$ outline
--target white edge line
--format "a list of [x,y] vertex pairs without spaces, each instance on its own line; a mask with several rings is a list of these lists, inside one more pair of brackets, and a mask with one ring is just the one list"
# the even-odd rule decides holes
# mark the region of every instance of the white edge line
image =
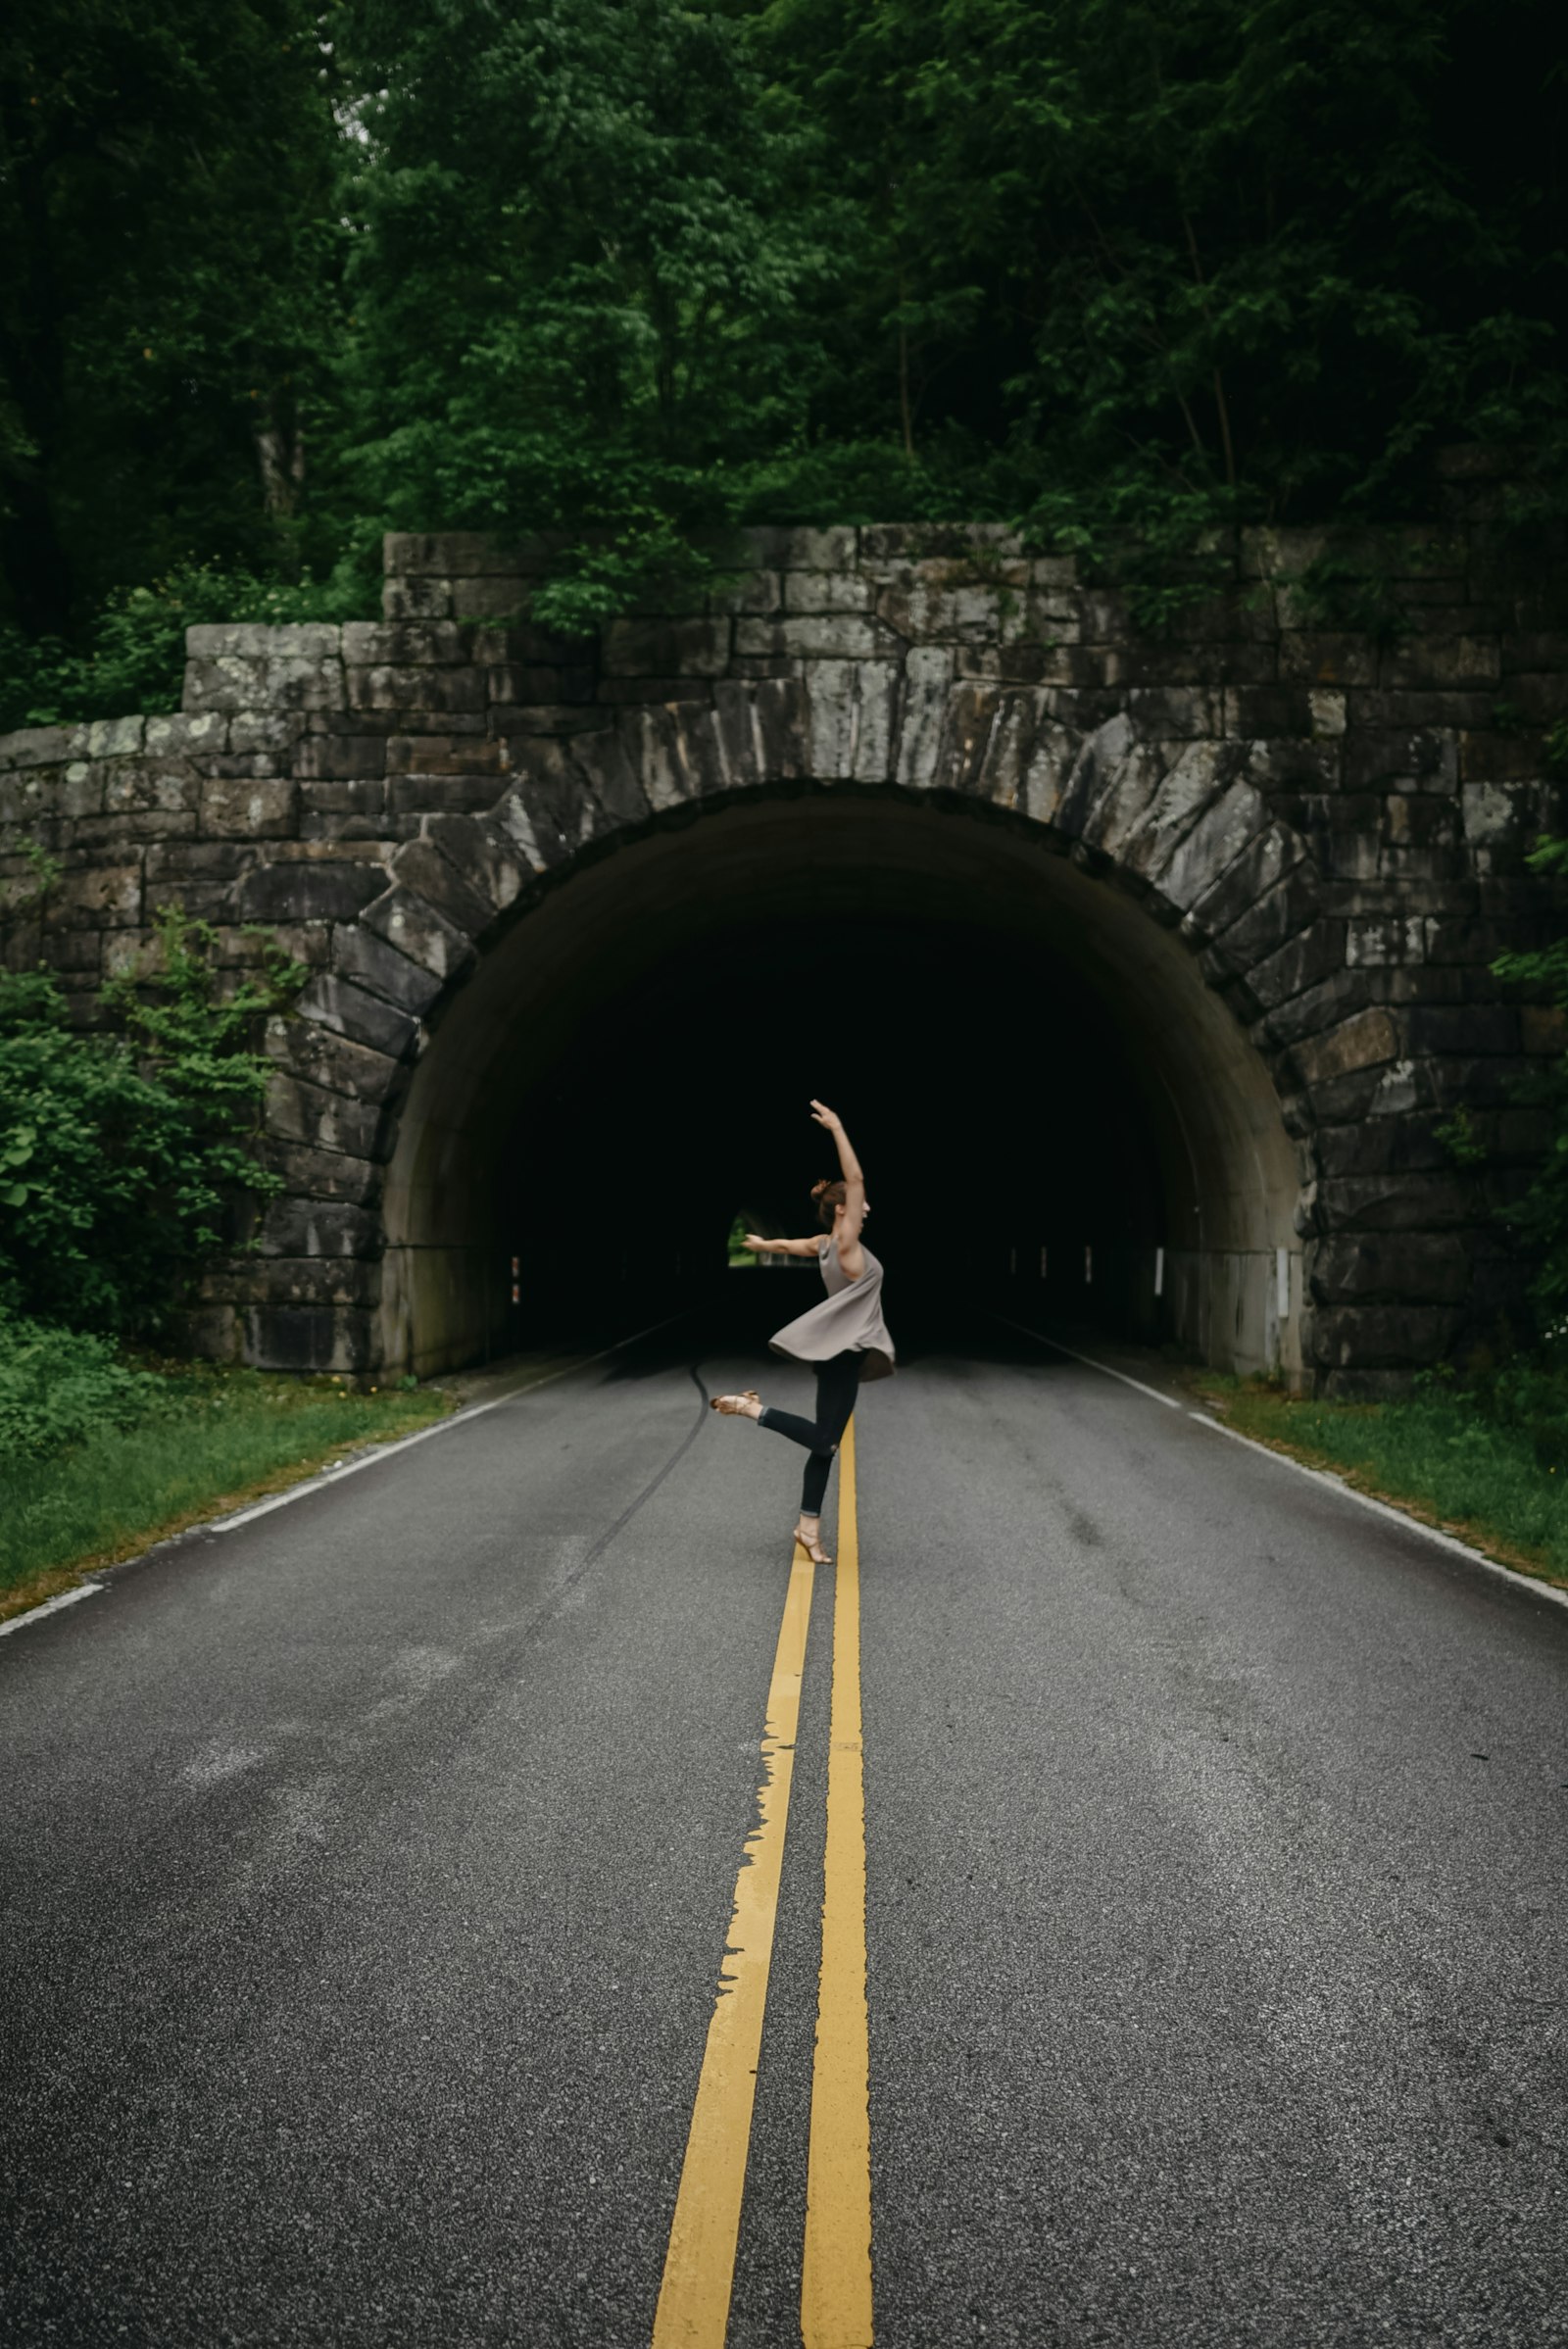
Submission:
[[[310,1476],[289,1489],[227,1517],[198,1522],[183,1532],[226,1533],[410,1447],[601,1361],[684,1317],[678,1313],[623,1339],[597,1353],[545,1374],[485,1402],[466,1407],[405,1438],[374,1447],[341,1468]],[[98,1593],[106,1587],[99,1580],[88,1580],[0,1623],[0,1638],[7,1637],[56,1611]],[[134,1563],[134,1559],[118,1561],[119,1566]]]
[[284,1491],[227,1516],[186,1530],[224,1534],[385,1460],[391,1456],[515,1400],[547,1385],[590,1367],[683,1317],[676,1314],[660,1323],[633,1334],[592,1355],[553,1370],[485,1402],[468,1406],[406,1437],[374,1447],[339,1468],[317,1473]]
[[1084,1354],[1057,1341],[1001,1314],[994,1317],[1012,1328],[1089,1367],[1121,1383],[1166,1407],[1178,1409],[1183,1407],[1178,1398],[1165,1395],[1131,1376]]
[[7,1637],[52,1613],[99,1593],[102,1586],[95,1582],[88,1582],[51,1597],[0,1624],[0,1638]]
[[1336,1493],[1525,1590],[1560,1606],[1568,1607],[1568,1590],[1512,1569],[1468,1543],[1392,1504],[1364,1493],[1332,1472],[1314,1468],[1201,1412],[1189,1410],[1190,1419],[1329,1489]]
[[1535,1596],[1568,1608],[1568,1590],[1508,1567],[1468,1543],[1429,1524],[1396,1506],[1366,1494],[1336,1474],[1308,1466],[1286,1453],[1246,1435],[1206,1413],[1191,1409],[1131,1377],[998,1313],[994,1318],[1172,1408],[1187,1409],[1188,1418],[1250,1448],[1440,1546]]

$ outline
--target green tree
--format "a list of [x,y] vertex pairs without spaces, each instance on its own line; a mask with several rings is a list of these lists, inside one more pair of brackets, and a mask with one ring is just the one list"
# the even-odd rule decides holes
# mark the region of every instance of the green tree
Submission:
[[[1561,53],[1552,12],[1531,0],[1483,9],[1472,0],[770,0],[756,23],[775,73],[818,125],[858,217],[854,259],[817,390],[839,432],[897,437],[912,463],[953,448],[1010,450],[1042,522],[1072,532],[1131,529],[1189,544],[1207,519],[1389,512],[1432,497],[1425,460],[1437,436],[1561,438],[1564,411]],[[1508,107],[1477,102],[1490,63],[1509,66]]]
[[355,323],[347,361],[359,435],[352,460],[368,505],[397,526],[472,525],[608,536],[557,616],[591,619],[642,572],[677,557],[683,530],[732,514],[750,465],[798,434],[819,362],[807,321],[811,291],[832,268],[817,207],[752,62],[744,29],[718,13],[666,0],[535,0],[514,8],[470,0],[358,0],[349,41],[364,157],[355,191],[360,229],[349,273]]
[[68,634],[114,586],[145,582],[191,556],[270,567],[295,556],[308,440],[325,387],[320,356],[332,343],[339,232],[333,200],[337,148],[319,9],[299,0],[234,0],[220,9],[193,0],[14,0],[0,30],[0,589],[11,615],[33,633]]

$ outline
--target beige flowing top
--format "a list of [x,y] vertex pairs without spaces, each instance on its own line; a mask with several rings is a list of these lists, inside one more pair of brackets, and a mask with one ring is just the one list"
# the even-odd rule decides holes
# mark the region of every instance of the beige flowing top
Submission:
[[883,1265],[861,1243],[866,1271],[853,1284],[846,1278],[830,1234],[819,1243],[818,1259],[827,1293],[826,1297],[774,1335],[769,1344],[774,1353],[816,1364],[852,1348],[863,1352],[862,1382],[893,1375],[896,1367],[894,1343],[883,1319],[881,1307]]

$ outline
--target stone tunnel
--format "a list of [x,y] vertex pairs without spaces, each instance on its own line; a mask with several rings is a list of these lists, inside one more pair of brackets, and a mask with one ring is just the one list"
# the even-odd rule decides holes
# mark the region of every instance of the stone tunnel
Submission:
[[[311,973],[293,1008],[272,1021],[264,1152],[281,1180],[246,1248],[207,1276],[190,1334],[204,1349],[286,1368],[434,1374],[553,1335],[617,1332],[722,1276],[731,1223],[803,1232],[825,1147],[806,1115],[813,1094],[842,1109],[867,1166],[874,1244],[906,1287],[1174,1345],[1214,1364],[1374,1394],[1520,1310],[1521,1270],[1494,1212],[1543,1136],[1518,1080],[1561,1041],[1554,1019],[1491,977],[1496,954],[1552,936],[1561,896],[1523,862],[1533,838],[1562,819],[1544,738],[1568,711],[1568,605],[1556,536],[1509,529],[1461,478],[1443,524],[1384,534],[1374,551],[1400,616],[1380,638],[1326,628],[1292,583],[1318,545],[1305,534],[1239,533],[1226,585],[1158,634],[1136,629],[1124,600],[995,529],[747,530],[718,541],[704,589],[567,642],[521,618],[547,552],[461,534],[388,538],[383,622],[190,630],[183,711],[0,738],[0,875],[9,964],[48,960],[85,1005],[108,974],[140,968],[158,907],[175,902],[212,923],[236,969],[272,930]],[[1462,1104],[1492,1154],[1482,1175],[1456,1164],[1440,1132]],[[28,844],[62,867],[40,896]]]

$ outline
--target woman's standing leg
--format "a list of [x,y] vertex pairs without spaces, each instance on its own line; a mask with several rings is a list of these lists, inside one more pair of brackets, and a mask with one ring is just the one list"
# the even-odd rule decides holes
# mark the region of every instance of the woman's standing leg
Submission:
[[855,1406],[863,1358],[861,1351],[852,1349],[829,1359],[818,1369],[815,1425],[816,1440],[806,1465],[803,1482],[802,1516],[813,1520],[819,1517],[834,1456]]

